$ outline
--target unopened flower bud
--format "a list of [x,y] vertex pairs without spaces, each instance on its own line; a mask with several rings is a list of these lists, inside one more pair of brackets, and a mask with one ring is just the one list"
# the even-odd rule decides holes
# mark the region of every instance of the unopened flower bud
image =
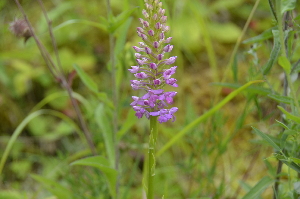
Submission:
[[162,41],[165,37],[165,36],[163,32],[161,33],[160,33],[159,37]]
[[148,19],[149,15],[146,11],[147,10],[143,10],[142,13],[146,19],[147,17]]
[[145,51],[147,54],[151,54],[152,52],[152,51],[149,47],[145,47]]
[[159,61],[162,60],[164,55],[163,54],[159,54],[157,57],[157,58]]
[[159,44],[156,40],[154,43],[153,41],[153,46],[154,48],[158,48],[159,46]]
[[140,32],[144,32],[144,29],[140,27],[137,27],[137,31]]
[[148,32],[149,36],[154,36],[154,31],[153,30],[149,30]]
[[155,70],[156,68],[157,70],[157,65],[154,63],[150,63],[149,66],[150,68]]
[[167,38],[164,42],[166,43],[170,43],[172,39],[172,37]]
[[161,27],[161,23],[159,22],[158,21],[155,25],[156,30],[157,29],[160,29]]
[[145,26],[146,28],[149,27],[149,22],[147,21],[143,21],[144,28]]
[[173,48],[173,45],[167,44],[169,45],[167,45],[163,48],[164,52],[171,52]]
[[167,16],[162,16],[160,20],[161,23],[165,23],[167,20]]
[[156,20],[158,19],[158,15],[156,14],[153,15],[153,20],[157,21]]

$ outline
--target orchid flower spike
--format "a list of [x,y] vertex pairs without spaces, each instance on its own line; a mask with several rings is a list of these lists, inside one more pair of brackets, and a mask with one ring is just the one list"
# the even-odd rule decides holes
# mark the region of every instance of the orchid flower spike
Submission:
[[134,90],[138,90],[141,89],[146,91],[145,95],[141,97],[134,96],[132,97],[134,101],[130,104],[135,111],[138,118],[142,118],[144,116],[149,119],[152,116],[158,116],[158,121],[161,123],[170,120],[175,121],[174,113],[179,109],[176,107],[172,107],[168,109],[168,106],[173,103],[173,99],[177,93],[176,91],[165,92],[163,88],[167,85],[174,87],[178,87],[176,79],[171,77],[176,71],[177,66],[171,66],[176,60],[177,56],[172,56],[168,58],[164,58],[164,56],[172,51],[173,47],[170,43],[172,37],[165,38],[165,33],[169,32],[169,28],[166,24],[168,18],[165,15],[165,11],[162,7],[162,3],[158,0],[146,0],[145,2],[146,8],[142,12],[144,19],[140,18],[141,27],[136,28],[138,36],[142,38],[143,42],[140,42],[140,47],[134,46],[133,47],[136,52],[137,62],[137,66],[132,66],[128,69],[130,73],[133,73],[137,80],[131,80],[131,85]]

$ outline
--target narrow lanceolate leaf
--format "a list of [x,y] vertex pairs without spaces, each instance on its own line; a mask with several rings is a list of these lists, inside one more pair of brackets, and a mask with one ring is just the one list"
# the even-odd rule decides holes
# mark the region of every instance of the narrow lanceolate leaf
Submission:
[[115,163],[115,146],[113,140],[113,134],[112,127],[111,118],[108,111],[107,107],[100,103],[98,107],[96,108],[95,113],[95,120],[97,124],[101,131],[101,133],[103,136],[107,154],[110,164],[111,167],[114,167]]
[[91,79],[89,75],[84,72],[81,67],[80,68],[77,64],[73,64],[73,66],[80,78],[87,87],[92,91],[96,93],[98,92],[98,87],[96,83]]
[[277,94],[270,94],[267,96],[274,100],[281,103],[290,104],[292,103],[293,105],[294,102],[292,98],[286,96],[282,96]]
[[278,58],[278,61],[279,65],[283,68],[286,73],[286,74],[290,74],[291,72],[291,64],[289,60],[288,61],[287,57],[281,56]]
[[280,160],[289,167],[293,169],[299,173],[300,173],[300,168],[296,163],[287,161],[285,160]]
[[254,199],[258,198],[261,193],[269,186],[273,183],[274,180],[269,177],[265,176],[267,177],[262,178],[242,199]]
[[75,161],[76,162],[71,163],[71,165],[75,165],[88,166],[94,167],[100,170],[105,176],[108,182],[110,192],[113,198],[115,198],[116,194],[115,189],[117,177],[117,171],[111,167],[109,162],[105,157],[101,156],[92,156],[94,157],[89,157]]
[[279,106],[278,107],[281,111],[282,112],[286,115],[287,118],[292,120],[297,123],[300,124],[300,117],[298,117],[294,115],[293,115],[285,110],[283,107]]
[[274,64],[275,64],[280,53],[280,44],[279,31],[277,30],[272,30],[274,43],[269,60],[268,61],[265,65],[262,70],[263,74],[263,75],[267,75],[270,71]]
[[269,29],[258,35],[254,37],[244,40],[242,43],[247,44],[255,43],[264,41],[271,38],[273,36],[272,34],[272,30],[275,28],[270,28],[272,29]]
[[281,149],[268,135],[262,132],[256,128],[254,127],[252,127],[255,133],[261,137],[274,148],[278,151],[281,151]]

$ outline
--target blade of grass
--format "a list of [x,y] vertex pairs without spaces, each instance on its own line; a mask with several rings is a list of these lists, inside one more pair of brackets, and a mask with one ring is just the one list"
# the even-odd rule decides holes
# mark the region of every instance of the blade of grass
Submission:
[[46,110],[42,109],[42,110],[37,111],[30,114],[21,122],[11,136],[7,145],[1,158],[0,165],[0,175],[1,175],[4,165],[13,146],[17,138],[21,133],[22,131],[29,122],[36,117],[41,116],[39,115],[47,114],[55,116],[60,118],[64,120],[68,123],[72,125],[74,128],[79,134],[82,140],[86,140],[84,138],[84,136],[81,131],[75,123],[69,118],[65,115],[57,111],[51,110]]
[[244,90],[251,85],[257,83],[261,83],[265,81],[261,80],[255,80],[257,81],[252,81],[247,83],[236,90],[232,92],[224,99],[216,105],[214,107],[192,122],[179,132],[157,152],[157,156],[159,156],[163,153],[169,148],[173,145],[186,134],[194,128],[199,124],[208,118],[213,114],[220,109],[238,94]]

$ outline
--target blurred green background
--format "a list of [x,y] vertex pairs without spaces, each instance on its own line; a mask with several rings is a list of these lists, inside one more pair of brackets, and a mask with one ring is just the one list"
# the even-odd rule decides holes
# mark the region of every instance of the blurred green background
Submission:
[[[228,66],[235,45],[254,5],[255,0],[164,0],[170,30],[167,36],[172,36],[174,48],[171,54],[178,57],[175,64],[178,66],[176,76],[179,86],[176,90],[178,94],[174,104],[180,108],[176,114],[177,120],[159,126],[158,149],[177,132],[231,92],[234,88],[218,86],[212,83],[221,81],[241,85],[251,80],[263,78],[257,75],[259,69],[268,59],[272,45],[272,39],[256,44],[241,44],[237,52],[233,66]],[[276,103],[252,93],[244,93],[236,98],[215,114],[208,120],[201,124],[157,159],[157,194],[169,198],[240,198],[260,179],[268,173],[274,172],[277,162],[273,159],[263,160],[272,153],[271,148],[262,144],[251,131],[251,126],[267,129],[280,114],[276,110]],[[43,115],[32,120],[18,138],[5,165],[0,181],[1,190],[13,198],[51,198],[51,192],[31,174],[37,174],[57,182],[73,192],[75,198],[109,198],[108,188],[100,172],[90,168],[69,166],[70,162],[84,156],[86,147],[68,121],[49,115]],[[63,68],[67,74],[72,73],[75,62],[96,81],[103,96],[101,100],[92,95],[77,75],[73,80],[73,90],[84,98],[80,103],[99,153],[106,156],[101,130],[93,119],[92,110],[100,103],[107,108],[112,95],[109,56],[109,37],[106,31],[82,23],[71,23],[64,26],[59,25],[78,18],[100,23],[102,17],[106,18],[107,14],[105,1],[48,0],[44,2],[53,25]],[[0,83],[0,155],[2,154],[13,131],[41,100],[47,97],[64,92],[57,82],[50,74],[32,38],[27,41],[16,37],[9,30],[9,23],[22,16],[13,0],[0,0],[0,8]],[[116,56],[118,69],[117,78],[119,93],[119,123],[120,129],[128,117],[132,95],[137,95],[137,91],[131,90],[129,79],[135,78],[126,70],[136,64],[132,46],[138,45],[140,39],[136,33],[136,27],[140,26],[138,18],[142,17],[143,0],[112,0],[111,5],[115,16],[124,11],[138,7],[115,35],[118,38],[124,37]],[[119,143],[120,152],[121,192],[122,198],[142,198],[142,170],[143,157],[148,137],[148,121],[144,118],[139,120],[128,129]],[[45,19],[37,2],[33,0],[22,0],[21,3],[38,35],[50,52],[54,55]],[[253,37],[274,26],[268,1],[261,1],[246,32],[244,39]],[[43,108],[56,110],[76,121],[76,116],[68,97],[61,97],[46,104]],[[270,81],[275,88],[281,88],[279,67],[272,71]],[[272,190],[271,186],[264,194],[263,198],[271,198]],[[110,111],[104,108],[103,116],[110,115]],[[300,54],[296,50],[295,57]],[[87,107],[81,102],[87,102]]]

